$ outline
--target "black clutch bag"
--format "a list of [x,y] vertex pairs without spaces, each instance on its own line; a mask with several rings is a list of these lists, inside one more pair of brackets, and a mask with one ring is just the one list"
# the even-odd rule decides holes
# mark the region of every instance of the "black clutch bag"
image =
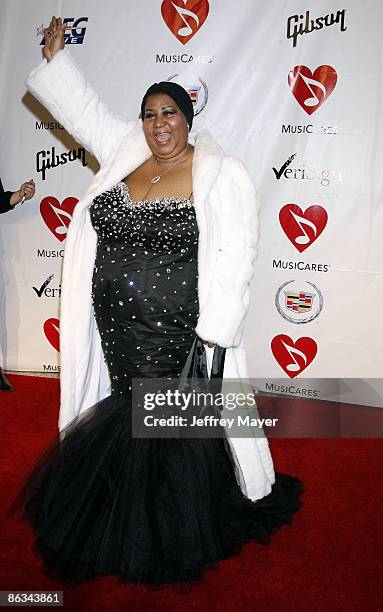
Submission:
[[[194,340],[183,369],[180,376],[178,388],[181,392],[191,392],[193,391],[213,394],[213,396],[221,392],[226,350],[225,348],[217,346],[214,349],[210,378],[208,374],[207,362],[205,346],[201,339],[197,335]],[[203,408],[200,414],[205,413],[207,409]]]

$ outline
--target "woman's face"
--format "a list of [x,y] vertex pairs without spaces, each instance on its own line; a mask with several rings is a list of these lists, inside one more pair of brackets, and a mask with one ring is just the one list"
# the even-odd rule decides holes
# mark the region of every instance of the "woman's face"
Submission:
[[172,98],[165,94],[160,93],[149,96],[146,102],[143,120],[143,128],[146,140],[154,156],[158,159],[171,159],[180,155],[185,149],[187,145],[188,133],[188,125],[185,116],[176,104]]

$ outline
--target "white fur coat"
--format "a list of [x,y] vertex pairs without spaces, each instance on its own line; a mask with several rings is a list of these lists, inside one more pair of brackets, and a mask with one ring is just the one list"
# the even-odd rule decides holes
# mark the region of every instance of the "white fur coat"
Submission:
[[[60,320],[61,366],[61,404],[59,424],[61,432],[79,414],[110,393],[110,383],[92,307],[91,286],[96,250],[97,237],[90,222],[89,207],[95,196],[112,187],[152,155],[144,138],[141,121],[127,121],[108,110],[89,84],[67,50],[61,50],[49,64],[45,59],[27,78],[26,85],[51,113],[100,163],[100,170],[75,209],[66,240],[63,268]],[[249,283],[252,277],[258,234],[258,224],[254,188],[243,164],[237,158],[226,156],[207,131],[202,131],[195,137],[192,176],[194,200],[199,236],[198,259],[198,289],[200,312],[196,332],[202,339],[210,340],[227,349],[224,373],[225,378],[247,378],[246,358],[242,337],[242,329],[249,303]],[[251,437],[231,439],[232,453],[244,477],[240,481],[243,492],[254,501],[268,494],[275,479],[273,465],[266,438]],[[210,364],[212,349],[207,349]]]

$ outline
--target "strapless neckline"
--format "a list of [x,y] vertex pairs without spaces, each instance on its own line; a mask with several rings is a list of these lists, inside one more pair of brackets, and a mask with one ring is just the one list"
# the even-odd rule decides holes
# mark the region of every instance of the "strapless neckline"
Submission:
[[132,200],[129,189],[127,185],[123,180],[117,183],[116,187],[120,187],[122,192],[126,197],[127,202],[132,206],[141,206],[150,203],[150,204],[157,203],[162,203],[183,204],[191,206],[189,207],[194,207],[193,200],[192,198],[188,198],[177,196],[163,196],[135,201]]

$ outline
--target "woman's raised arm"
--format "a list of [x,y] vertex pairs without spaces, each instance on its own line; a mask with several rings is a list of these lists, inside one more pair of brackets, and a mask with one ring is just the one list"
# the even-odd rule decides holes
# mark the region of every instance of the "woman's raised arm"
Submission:
[[128,121],[109,110],[89,84],[69,52],[64,47],[64,34],[65,26],[60,19],[53,17],[49,28],[44,29],[45,45],[43,50],[44,60],[37,68],[32,71],[26,80],[26,86],[31,92],[65,128],[73,137],[98,159],[101,164],[107,162],[113,155],[124,136],[136,125],[135,121]]

